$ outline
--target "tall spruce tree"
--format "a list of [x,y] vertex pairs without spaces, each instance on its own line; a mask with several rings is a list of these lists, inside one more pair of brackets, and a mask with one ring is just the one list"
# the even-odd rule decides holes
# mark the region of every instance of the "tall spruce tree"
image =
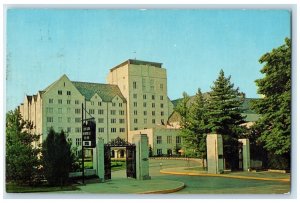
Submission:
[[37,144],[40,137],[41,136],[31,133],[34,127],[32,123],[28,121],[24,121],[19,111],[16,109],[13,111],[11,111],[6,114],[6,181],[12,181],[18,184],[27,184],[31,185],[37,183],[38,179],[39,169],[40,163],[38,157],[39,152],[40,154],[40,149]]
[[[289,169],[290,167],[291,130],[291,41],[287,37],[285,40],[285,44],[273,50],[269,53],[264,54],[258,61],[264,65],[260,72],[264,74],[264,78],[255,81],[258,87],[258,93],[263,95],[263,98],[253,102],[253,109],[262,116],[259,119],[256,123],[256,127],[259,129],[260,136],[259,141],[263,142],[265,147],[269,152],[271,154],[276,155],[271,159],[276,160],[275,164],[279,168]],[[280,161],[283,164],[279,164]]]
[[190,99],[189,95],[185,92],[183,92],[183,99],[181,100],[180,101],[176,107],[175,106],[175,111],[179,113],[181,117],[181,119],[180,124],[181,128],[185,128],[187,124],[188,114],[189,109],[188,104],[188,103]]
[[205,105],[205,101],[202,93],[200,89],[199,88],[194,99],[190,104],[187,119],[187,123],[186,128],[182,129],[181,136],[183,137],[184,147],[187,149],[192,149],[198,157],[202,158],[204,165],[204,161],[206,158],[206,131],[207,119],[205,114],[206,112]]
[[239,92],[239,88],[234,88],[234,84],[230,82],[231,77],[224,77],[224,70],[221,70],[217,79],[214,84],[211,88],[212,90],[209,94],[209,99],[207,104],[207,108],[206,115],[208,118],[208,123],[207,127],[209,132],[221,134],[223,136],[224,156],[227,169],[229,167],[234,170],[238,168],[238,137],[245,131],[241,125],[245,122],[244,118],[241,114],[241,106],[244,100],[244,93]]
[[66,141],[66,137],[63,131],[57,133],[51,128],[46,139],[43,143],[42,156],[44,173],[45,177],[49,184],[53,186],[56,185],[64,185],[67,183],[69,172],[71,171],[75,158],[72,152],[71,148],[71,144]]

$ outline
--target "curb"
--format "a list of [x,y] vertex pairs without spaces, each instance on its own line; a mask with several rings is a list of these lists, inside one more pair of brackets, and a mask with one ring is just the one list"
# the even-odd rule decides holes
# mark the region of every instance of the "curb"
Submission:
[[256,177],[238,176],[225,175],[219,174],[209,174],[205,173],[201,174],[200,173],[184,172],[180,172],[166,171],[162,171],[161,169],[160,173],[165,174],[178,175],[195,176],[200,176],[217,177],[229,178],[242,179],[258,180],[267,181],[277,181],[286,182],[290,182],[290,179],[283,179],[265,178]]
[[171,189],[159,190],[149,191],[137,193],[138,194],[164,194],[173,193],[183,189],[185,186],[185,185],[182,181],[181,184],[179,187]]

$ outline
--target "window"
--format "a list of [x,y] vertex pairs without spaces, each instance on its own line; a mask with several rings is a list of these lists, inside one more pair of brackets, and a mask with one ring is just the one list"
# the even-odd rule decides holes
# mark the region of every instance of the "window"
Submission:
[[75,114],[80,114],[81,113],[81,109],[75,109]]
[[116,128],[111,128],[111,132],[114,133],[116,132]]
[[162,110],[161,112],[161,116],[164,116],[164,112]]
[[53,108],[51,107],[47,107],[46,110],[47,113],[53,113]]
[[99,112],[97,113],[102,115],[104,112],[104,110],[103,109],[99,109],[98,111]]
[[111,119],[111,123],[116,123],[116,119]]
[[121,128],[120,127],[119,132],[125,132],[125,128]]
[[137,89],[137,84],[134,80],[133,85],[133,89]]
[[62,99],[58,99],[58,104],[62,104]]
[[104,123],[104,118],[98,118],[98,123]]
[[94,106],[94,101],[91,101],[91,105]]
[[104,133],[104,128],[98,128],[98,132],[100,133]]
[[125,123],[125,119],[119,119],[119,123]]
[[167,144],[172,144],[172,136],[167,136]]
[[111,115],[115,115],[116,114],[116,110],[111,110]]
[[52,123],[53,121],[53,117],[47,117],[47,122]]
[[162,109],[164,105],[163,104],[162,102],[160,105],[160,106]]
[[157,144],[162,144],[162,136],[157,136]]
[[138,130],[138,128],[136,127],[134,127],[134,130]]
[[67,113],[70,113],[71,111],[71,109],[69,108],[67,108]]
[[82,132],[81,131],[81,129],[82,128],[79,127],[75,128],[75,132],[78,133]]
[[163,96],[160,96],[160,100],[163,100]]
[[82,143],[81,138],[76,138],[76,146],[81,146]]
[[145,118],[144,120],[144,124],[147,124],[147,119]]
[[155,124],[155,119],[152,119],[152,124]]
[[52,104],[53,103],[53,99],[49,99],[49,105],[51,103]]
[[137,102],[134,102],[134,107],[137,107]]
[[[71,127],[67,127],[67,132],[70,133],[71,133]],[[67,138],[70,139],[72,140],[72,138]]]
[[58,90],[58,95],[62,95],[62,90]]
[[114,102],[113,101],[112,106],[115,107],[116,103]]
[[152,100],[155,100],[155,95],[152,95]]
[[75,100],[75,104],[79,104],[79,100]]
[[152,108],[155,108],[155,103],[152,103]]
[[124,110],[120,110],[119,113],[120,115],[124,115]]
[[145,93],[143,96],[143,99],[147,99],[147,95]]
[[98,106],[101,106],[102,104],[102,102],[98,102]]
[[62,117],[58,117],[58,122],[61,123],[62,121]]
[[71,121],[71,117],[68,117],[67,120],[68,123],[72,122]]
[[119,107],[122,107],[122,103],[119,103]]
[[94,114],[95,113],[94,109],[89,109],[89,114]]
[[138,119],[135,118],[134,121],[134,123],[138,123]]
[[67,100],[67,104],[70,104],[71,102],[71,100]]
[[134,110],[134,115],[137,115],[137,110]]
[[145,117],[147,115],[147,111],[146,111],[143,112]]
[[155,116],[155,111],[152,111],[152,116]]
[[181,137],[180,136],[176,136],[176,144],[180,144],[181,142]]
[[162,155],[162,149],[157,149],[157,154],[158,156]]
[[160,84],[160,90],[163,90],[163,84]]
[[147,103],[145,102],[143,102],[143,107],[147,107]]
[[67,95],[71,95],[71,91],[67,91]]
[[62,108],[58,108],[58,114],[62,114]]
[[133,98],[136,99],[137,99],[137,94],[133,94]]
[[75,123],[80,123],[81,122],[81,118],[80,117],[76,117],[78,118],[75,118]]

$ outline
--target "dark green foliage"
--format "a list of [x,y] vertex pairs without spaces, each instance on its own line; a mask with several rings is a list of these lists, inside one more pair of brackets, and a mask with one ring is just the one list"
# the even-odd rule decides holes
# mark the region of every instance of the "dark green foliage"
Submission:
[[51,128],[46,139],[43,143],[42,155],[44,174],[46,179],[51,186],[59,185],[61,186],[66,184],[68,179],[68,175],[72,168],[74,162],[74,156],[71,149],[71,144],[66,141],[66,137],[63,131],[59,133],[55,133],[55,131]]
[[[287,158],[288,160],[282,162],[289,163],[291,143],[291,43],[290,39],[286,39],[285,44],[273,50],[269,53],[264,54],[260,59],[259,62],[265,64],[261,71],[264,75],[264,78],[255,81],[258,87],[258,93],[264,96],[262,99],[254,101],[252,105],[254,110],[261,115],[260,119],[255,123],[260,130],[260,135],[259,139],[264,143],[264,146],[270,153]],[[289,164],[283,168],[290,168]]]
[[225,77],[223,70],[221,70],[219,76],[211,88],[213,90],[209,94],[209,99],[207,105],[207,111],[206,116],[208,120],[207,130],[211,133],[215,133],[223,135],[224,157],[229,168],[234,169],[238,169],[238,138],[245,133],[245,128],[240,125],[245,123],[244,118],[241,114],[242,112],[242,105],[245,97],[243,93],[239,92],[239,88],[234,88],[234,84],[230,82],[231,77]]
[[153,155],[153,150],[150,144],[149,147],[149,157],[152,157]]
[[32,123],[28,121],[24,121],[21,116],[20,112],[16,108],[16,110],[8,112],[6,115],[6,182],[14,182],[18,184],[30,184],[28,185],[36,184],[39,179],[39,168],[40,164],[38,159],[38,155],[40,151],[38,144],[39,137],[41,136],[33,134],[30,131],[34,129],[34,127]]
[[[206,131],[207,119],[205,116],[206,111],[205,106],[205,102],[202,93],[200,89],[198,89],[198,91],[193,101],[190,105],[186,113],[187,114],[182,114],[183,119],[185,115],[185,117],[183,125],[183,127],[180,134],[182,136],[183,140],[183,144],[185,149],[185,153],[189,155],[196,156],[197,156],[203,159],[206,159]],[[183,102],[180,106],[184,107],[184,103]],[[187,100],[183,99],[184,102]]]
[[181,118],[180,124],[182,128],[185,128],[187,124],[188,115],[189,111],[188,103],[190,99],[190,98],[186,92],[183,92],[183,99],[181,99],[179,103],[176,105],[175,110],[176,111],[180,114]]

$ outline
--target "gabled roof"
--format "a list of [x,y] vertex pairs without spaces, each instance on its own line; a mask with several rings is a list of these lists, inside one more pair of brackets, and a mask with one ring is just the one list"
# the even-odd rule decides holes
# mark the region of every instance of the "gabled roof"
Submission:
[[96,93],[101,97],[103,101],[108,102],[112,101],[113,98],[117,95],[124,101],[126,101],[119,88],[117,85],[105,84],[95,83],[83,82],[71,81],[73,84],[84,97],[88,100],[90,100]]

